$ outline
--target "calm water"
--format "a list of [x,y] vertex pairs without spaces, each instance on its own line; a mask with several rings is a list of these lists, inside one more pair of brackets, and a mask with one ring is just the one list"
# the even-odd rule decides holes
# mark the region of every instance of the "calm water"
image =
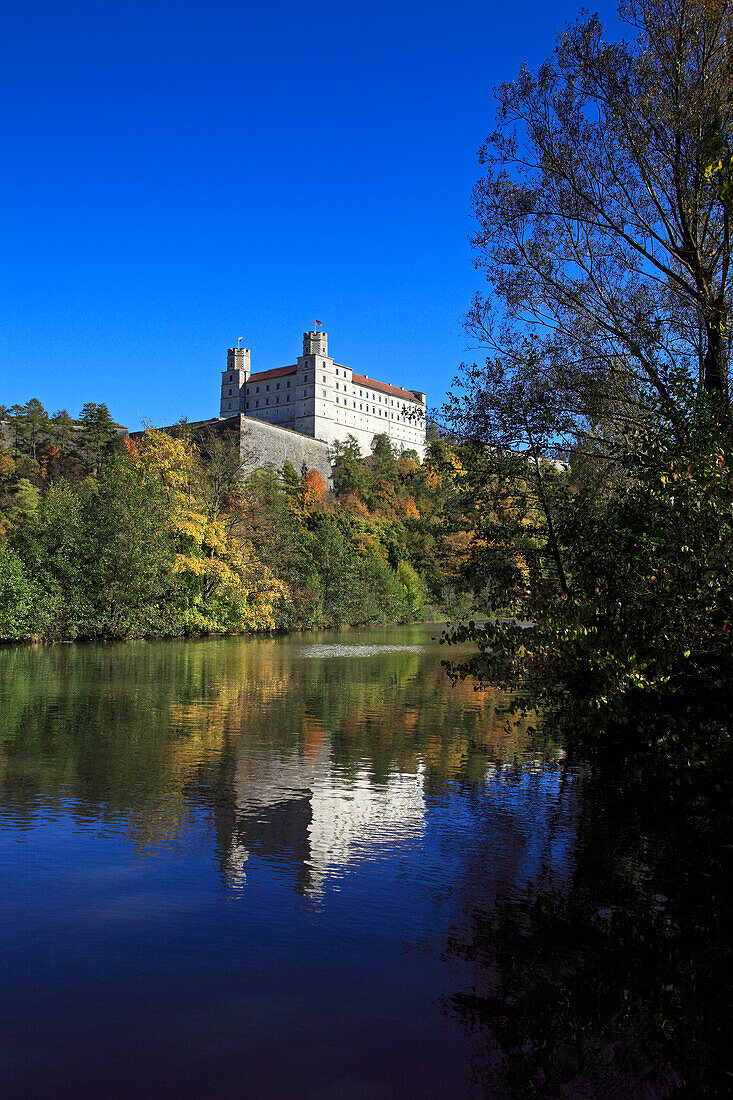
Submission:
[[[619,1087],[619,1095],[668,1095],[686,1072],[662,1026],[676,1028],[674,1005],[684,997],[676,935],[687,922],[688,893],[709,914],[709,900],[692,880],[683,898],[674,897],[682,850],[677,839],[674,874],[662,844],[630,817],[599,806],[586,771],[564,767],[560,745],[534,741],[525,724],[506,725],[501,699],[446,682],[430,627],[408,627],[274,639],[241,639],[0,651],[0,931],[3,965],[0,1004],[0,1093],[15,1096],[439,1097],[525,1094],[593,1095],[592,1088]],[[701,1066],[716,1066],[715,1038],[687,1034]],[[710,917],[686,948],[705,956],[711,936]],[[661,957],[644,955],[653,936],[673,944]],[[619,1024],[617,1002],[635,1016]]]

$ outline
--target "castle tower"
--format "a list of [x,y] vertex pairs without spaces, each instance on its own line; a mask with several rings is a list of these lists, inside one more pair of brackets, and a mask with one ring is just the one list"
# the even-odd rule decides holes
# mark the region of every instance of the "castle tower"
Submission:
[[328,356],[328,348],[327,350],[328,338],[327,333],[323,331],[311,331],[303,334],[303,356],[316,355]]
[[251,366],[249,349],[236,347],[228,349],[227,356],[227,368],[222,373],[220,416],[225,417],[234,415],[245,410],[246,383],[250,375]]

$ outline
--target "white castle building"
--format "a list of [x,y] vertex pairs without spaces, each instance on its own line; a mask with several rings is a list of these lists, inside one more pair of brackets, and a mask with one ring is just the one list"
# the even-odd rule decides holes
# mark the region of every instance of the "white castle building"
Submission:
[[293,365],[252,374],[249,348],[229,348],[227,356],[227,368],[222,374],[220,418],[229,418],[239,413],[323,441],[330,446],[335,440],[344,441],[350,435],[356,439],[364,456],[370,454],[373,437],[381,433],[388,435],[398,453],[414,449],[422,461],[425,453],[425,393],[408,390],[360,375],[329,357],[327,332],[311,331],[303,334],[303,353]]

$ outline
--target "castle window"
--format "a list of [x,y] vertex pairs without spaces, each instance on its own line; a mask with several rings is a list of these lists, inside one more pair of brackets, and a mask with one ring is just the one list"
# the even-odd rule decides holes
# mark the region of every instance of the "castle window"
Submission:
[[266,406],[269,406],[269,398],[267,398],[265,404],[266,402]]
[[279,397],[280,396],[276,397],[276,404],[279,404]]
[[279,381],[276,385],[276,389],[279,390],[280,390],[280,385]]
[[232,394],[232,390],[230,387],[228,391],[228,396],[231,396]]
[[228,409],[231,409],[232,406],[231,402],[228,402]]
[[259,394],[260,390],[258,385],[256,388],[256,393]]
[[250,387],[247,387],[246,392],[248,396],[250,393]]
[[326,382],[326,374],[322,375],[322,381],[325,382]]
[[256,401],[255,403],[255,407],[258,408],[259,408],[259,401]]
[[267,384],[266,387],[266,391],[269,392],[270,388],[269,384]]
[[322,396],[325,397],[326,397],[326,391],[324,388],[322,391]]
[[290,380],[288,380],[286,384],[287,388],[290,388]]

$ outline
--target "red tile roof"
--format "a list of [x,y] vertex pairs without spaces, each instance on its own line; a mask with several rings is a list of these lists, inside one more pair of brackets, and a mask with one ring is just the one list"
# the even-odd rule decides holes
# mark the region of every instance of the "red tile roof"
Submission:
[[419,401],[418,391],[410,391],[381,382],[375,380],[370,378],[353,373],[352,378],[353,383],[357,385],[364,385],[371,388],[386,394],[411,401]]
[[[361,385],[400,399],[417,402],[421,399],[417,391],[410,391],[381,382],[352,372],[352,382],[356,385]],[[289,366],[251,374],[248,380],[248,384],[297,374],[297,365]],[[342,369],[349,369],[337,364]]]
[[298,371],[296,364],[284,367],[251,374],[247,382],[252,382],[272,379],[294,374]]

